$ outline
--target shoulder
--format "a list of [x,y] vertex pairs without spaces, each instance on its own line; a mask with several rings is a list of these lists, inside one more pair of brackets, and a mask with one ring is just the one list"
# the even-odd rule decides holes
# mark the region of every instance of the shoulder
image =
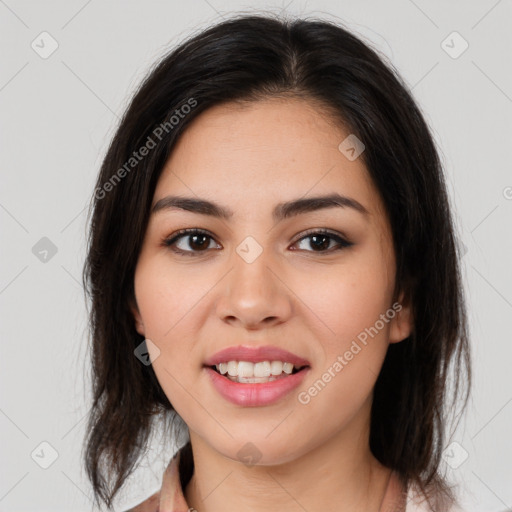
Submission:
[[436,502],[433,509],[425,498],[414,486],[410,486],[407,495],[407,503],[405,512],[434,512],[434,510],[442,509],[445,512],[466,512],[460,508],[457,503],[451,503],[449,504],[444,501],[440,503],[435,500]]
[[126,511],[124,512],[159,512],[160,491],[158,491],[142,502]]

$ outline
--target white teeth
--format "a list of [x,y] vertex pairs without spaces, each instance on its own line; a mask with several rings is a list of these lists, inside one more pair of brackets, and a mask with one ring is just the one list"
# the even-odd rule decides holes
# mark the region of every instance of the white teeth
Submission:
[[271,374],[274,375],[280,375],[282,372],[283,367],[283,363],[280,361],[272,361],[271,366]]
[[271,363],[268,361],[262,361],[264,362],[259,362],[254,364],[254,377],[269,377],[271,374]]
[[293,370],[293,364],[286,362],[283,365],[283,371],[288,374],[291,374]]
[[238,374],[238,363],[235,361],[229,361],[227,364],[227,371],[230,376],[237,376]]
[[294,366],[292,363],[279,361],[263,361],[255,363],[244,361],[236,361],[232,361],[224,362],[216,365],[216,369],[223,375],[227,374],[230,377],[253,378],[264,378],[274,376],[280,376],[283,372],[288,375],[292,374]]
[[238,376],[241,377],[253,377],[254,375],[254,363],[250,362],[240,361],[238,364]]

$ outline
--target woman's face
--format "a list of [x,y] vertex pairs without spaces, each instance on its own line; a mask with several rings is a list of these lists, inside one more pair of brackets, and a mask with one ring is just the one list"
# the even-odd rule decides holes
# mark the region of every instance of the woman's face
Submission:
[[[355,440],[366,445],[373,388],[390,342],[399,342],[410,333],[409,309],[392,301],[395,275],[395,261],[390,228],[382,203],[362,161],[349,148],[351,139],[338,147],[350,134],[332,121],[311,101],[270,99],[243,106],[232,104],[210,108],[193,121],[181,137],[158,180],[148,227],[135,274],[136,328],[146,339],[156,375],[169,400],[195,436],[226,457],[239,461],[247,455],[262,464],[285,463],[335,439],[354,447]],[[241,346],[250,350],[219,355],[221,361],[243,361],[237,370],[260,375],[281,371],[277,361],[307,365],[302,371],[264,383],[238,383],[208,367],[218,351]],[[309,200],[335,194],[349,199],[337,202]],[[167,246],[182,229],[196,229],[202,232],[183,235]],[[169,196],[191,199],[178,206]],[[270,351],[269,347],[288,351],[291,355]],[[227,370],[234,373],[238,366],[231,362]],[[196,201],[212,202],[215,207],[202,205]]]

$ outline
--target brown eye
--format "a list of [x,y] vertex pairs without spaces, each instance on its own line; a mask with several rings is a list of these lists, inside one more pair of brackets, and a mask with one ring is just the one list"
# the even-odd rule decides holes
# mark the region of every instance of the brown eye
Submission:
[[188,241],[188,245],[191,249],[196,250],[203,250],[208,248],[209,244],[209,236],[202,234],[198,234],[194,235],[187,235]]
[[330,252],[351,246],[352,243],[333,233],[325,231],[313,231],[300,239],[293,245],[299,244],[309,239],[309,242],[306,242],[306,247],[298,250],[305,250],[311,252]]
[[194,255],[194,253],[207,252],[208,249],[221,247],[219,245],[212,247],[211,243],[215,241],[211,235],[204,231],[196,229],[186,229],[180,231],[163,242],[165,246],[170,247],[174,252],[185,254]]

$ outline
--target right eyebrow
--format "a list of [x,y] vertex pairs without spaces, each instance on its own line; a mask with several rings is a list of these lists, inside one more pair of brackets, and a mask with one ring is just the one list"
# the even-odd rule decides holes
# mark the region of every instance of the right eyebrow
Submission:
[[227,219],[233,216],[233,212],[228,209],[207,200],[189,197],[171,196],[166,196],[156,202],[152,208],[151,213],[154,214],[162,210],[179,209],[199,214],[207,215],[223,219]]

